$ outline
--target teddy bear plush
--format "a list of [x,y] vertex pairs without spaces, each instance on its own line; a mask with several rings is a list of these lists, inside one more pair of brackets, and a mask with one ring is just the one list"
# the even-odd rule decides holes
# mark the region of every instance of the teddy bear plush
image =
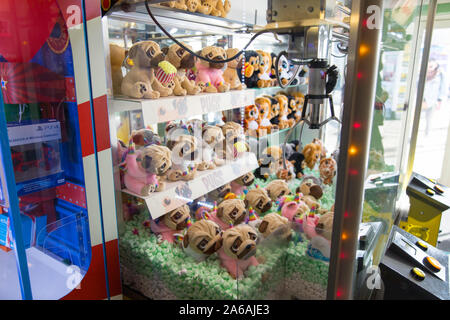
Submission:
[[325,158],[320,161],[320,162],[319,166],[320,176],[324,184],[329,185],[331,185],[336,174],[337,165],[336,161],[332,158]]
[[250,172],[236,179],[230,183],[231,188],[231,192],[237,196],[239,196],[243,194],[245,190],[254,183],[255,179],[254,173]]
[[249,190],[246,195],[245,198],[244,202],[246,207],[248,208],[252,208],[259,214],[268,212],[272,207],[272,201],[267,192],[266,189],[262,188],[254,188],[256,189]]
[[167,143],[167,147],[171,150],[172,168],[167,173],[167,178],[171,181],[177,181],[182,180],[187,181],[195,178],[197,171],[197,167],[200,160],[199,144],[198,139],[193,136],[185,134],[181,134],[176,136],[171,136]]
[[[230,85],[226,83],[223,77],[223,72],[226,68],[226,64],[221,62],[215,63],[211,63],[197,58],[196,67],[197,68],[196,83],[201,83],[205,84],[204,91],[205,92],[209,93],[226,92],[230,90]],[[219,61],[227,59],[227,55],[225,50],[223,48],[214,46],[209,46],[202,49],[198,54],[203,57],[213,60],[217,60]]]
[[259,54],[255,51],[251,50],[245,51],[244,77],[246,86],[248,88],[256,88],[258,87],[258,83],[260,70],[259,66],[260,62],[260,58]]
[[171,95],[173,91],[169,88],[167,88],[155,77],[155,70],[158,66],[160,62],[164,61],[164,55],[157,43],[153,41],[143,41],[134,44],[130,49],[126,58],[125,63],[129,69],[129,71],[122,81],[121,88],[122,94],[135,98],[155,99]]
[[121,167],[125,172],[123,177],[125,187],[132,192],[133,192],[142,196],[147,196],[156,191],[160,191],[164,189],[164,183],[159,181],[157,177],[165,174],[172,164],[170,151],[167,147],[155,145],[145,147],[136,151],[132,142],[130,147],[124,157]]
[[201,162],[198,166],[198,171],[210,170],[214,170],[217,166],[221,166],[224,164],[224,160],[217,157],[215,150],[215,145],[223,143],[224,137],[221,128],[214,126],[210,126],[208,125],[203,127],[202,131],[201,150],[202,157]]
[[126,50],[120,46],[113,44],[109,44],[110,52],[111,74],[112,79],[113,91],[113,95],[121,95],[121,86],[123,78],[122,65],[125,59],[126,55]]
[[288,185],[285,180],[277,179],[279,180],[274,180],[267,185],[265,189],[266,189],[268,195],[272,201],[276,201],[280,198],[288,195],[291,193]]
[[[173,91],[174,95],[180,96],[189,95],[195,95],[201,92],[201,88],[195,84],[195,80],[191,80],[187,77],[187,73],[195,66],[195,57],[187,51],[182,48],[177,44],[173,44],[170,46],[162,49],[166,56],[165,60],[169,62],[177,69],[177,73],[173,80],[175,85]],[[183,43],[184,46],[192,50],[192,47]]]
[[259,79],[257,83],[258,88],[264,88],[272,86],[273,81],[270,77],[270,75],[272,63],[270,54],[264,51],[260,50],[256,50],[256,51],[260,56],[259,73],[258,75]]
[[327,157],[327,150],[324,145],[322,141],[320,139],[316,138],[314,138],[312,142],[313,143],[317,144],[320,148],[320,159],[323,159]]
[[216,16],[225,18],[229,12],[231,8],[231,6],[229,0],[201,0],[201,2],[197,9],[197,12],[203,13],[203,14]]
[[304,162],[306,166],[312,170],[313,170],[316,164],[320,159],[322,154],[322,148],[319,144],[315,143],[311,143],[307,145],[303,148],[302,154],[303,154],[305,158]]
[[160,219],[154,220],[150,220],[150,227],[152,232],[156,234],[161,236],[162,240],[171,243],[175,243],[175,235],[183,231],[187,227],[190,220],[190,208],[186,205],[184,205],[170,212],[165,215]]
[[202,219],[193,223],[187,230],[183,237],[182,247],[184,252],[188,255],[192,257],[198,262],[203,261],[221,248],[222,244],[222,231],[216,223],[210,220],[206,220]]
[[216,212],[212,212],[209,218],[220,226],[222,230],[226,230],[234,226],[244,223],[248,215],[245,205],[244,201],[239,199],[227,199],[218,204]]
[[224,231],[223,236],[223,243],[222,248],[217,252],[221,261],[221,265],[225,268],[234,279],[242,279],[246,270],[251,266],[258,266],[259,263],[255,256],[257,248],[257,244],[258,236],[256,230],[247,225],[243,224],[244,225],[239,225]]
[[[242,81],[242,75],[241,75],[243,64],[243,56],[242,54],[233,60],[227,63],[227,69],[223,72],[223,77],[226,83],[230,85],[230,90],[242,90],[246,88],[245,84]],[[239,49],[234,48],[230,48],[226,50],[226,52],[228,58],[236,56],[239,52]]]

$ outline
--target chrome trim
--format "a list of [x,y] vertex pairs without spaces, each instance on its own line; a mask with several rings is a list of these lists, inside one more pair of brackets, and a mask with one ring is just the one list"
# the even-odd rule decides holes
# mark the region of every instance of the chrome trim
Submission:
[[[365,177],[367,166],[377,77],[379,55],[381,44],[381,30],[375,28],[371,30],[364,26],[364,22],[368,17],[367,8],[371,5],[376,5],[381,10],[379,19],[383,19],[383,0],[362,0],[353,2],[350,24],[350,35],[348,59],[348,66],[345,93],[340,146],[335,208],[327,293],[327,299],[352,299],[355,274],[355,261],[358,242],[359,227],[361,219]],[[360,55],[359,49],[362,43],[370,49],[364,55]],[[361,123],[360,129],[354,129],[352,124],[356,122]],[[351,155],[348,151],[352,147],[356,148],[356,153]],[[344,240],[342,234],[346,235]]]

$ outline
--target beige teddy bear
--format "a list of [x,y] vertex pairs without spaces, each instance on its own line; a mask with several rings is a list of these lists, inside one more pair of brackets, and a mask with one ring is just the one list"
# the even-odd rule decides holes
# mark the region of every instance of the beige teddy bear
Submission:
[[182,10],[187,10],[188,8],[185,2],[187,1],[183,0],[175,0],[177,1],[173,1],[165,2],[161,3],[161,5]]
[[157,43],[153,41],[144,41],[134,44],[129,51],[125,63],[130,70],[124,78],[122,82],[121,89],[122,93],[133,98],[137,98],[156,99],[160,97],[168,96],[172,94],[172,90],[163,86],[156,78],[154,69],[157,67],[160,62],[164,61],[164,55]]

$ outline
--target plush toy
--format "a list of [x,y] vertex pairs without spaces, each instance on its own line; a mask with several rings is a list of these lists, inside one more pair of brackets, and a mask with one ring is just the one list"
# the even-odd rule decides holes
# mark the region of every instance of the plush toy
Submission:
[[270,119],[271,119],[270,122],[271,122],[273,126],[279,127],[279,119],[280,109],[280,105],[277,99],[273,98],[275,97],[268,96],[269,100],[270,98],[271,105],[270,112],[271,110]]
[[258,135],[264,135],[268,133],[271,133],[274,127],[274,126],[271,122],[271,100],[266,97],[259,97],[255,99],[255,104],[258,109],[259,113],[259,120],[258,118],[259,126],[259,130],[260,134]]
[[216,151],[220,158],[229,161],[233,161],[240,157],[249,150],[249,146],[245,141],[244,133],[243,129],[240,124],[232,121],[227,121],[221,128],[225,138],[222,144],[218,144],[216,147]]
[[225,18],[229,12],[231,8],[231,6],[228,0],[222,1],[224,0],[201,0],[201,4],[198,7],[196,11],[207,15],[211,15],[219,17],[223,17]]
[[263,150],[263,154],[267,155],[272,156],[274,160],[278,160],[282,158],[283,154],[283,151],[281,147],[277,146],[271,146],[269,147],[268,147]]
[[127,189],[142,196],[147,196],[156,191],[160,191],[164,189],[164,183],[160,182],[157,177],[165,174],[172,164],[170,151],[167,147],[155,145],[145,147],[139,150],[135,150],[134,145],[131,143],[129,150],[125,153],[121,168],[125,171],[124,176],[124,184]]
[[[206,86],[204,91],[210,93],[225,92],[230,90],[230,85],[226,83],[223,77],[223,71],[226,67],[226,63],[210,63],[205,61],[201,59],[197,59],[196,65],[197,71],[196,83],[203,82]],[[206,57],[212,60],[223,60],[227,59],[227,55],[224,49],[220,47],[209,46],[202,49],[198,54],[204,57]]]
[[272,86],[276,86],[278,85],[277,81],[276,72],[276,64],[277,54],[273,53],[271,53],[271,62],[272,62],[271,66],[270,77],[272,81]]
[[189,12],[193,12],[193,13],[197,12],[201,4],[201,0],[184,0],[187,7],[187,9]]
[[282,216],[277,213],[270,213],[264,217],[258,227],[258,230],[262,235],[265,241],[269,240],[285,240],[289,241],[292,236],[291,228],[291,224],[287,218]]
[[258,75],[259,79],[257,83],[258,87],[260,88],[264,88],[272,86],[273,81],[270,77],[270,75],[272,63],[270,54],[266,52],[261,50],[257,50],[256,52],[260,55],[260,66],[259,64],[260,71]]
[[221,261],[221,265],[225,268],[234,279],[242,279],[246,270],[251,266],[258,266],[259,264],[258,260],[254,257],[256,253],[257,248],[256,246],[258,237],[256,231],[251,227],[244,224],[226,230],[223,234],[223,243],[222,247],[218,252]]
[[217,166],[221,166],[224,164],[224,160],[217,157],[215,150],[215,146],[218,144],[223,144],[224,137],[221,128],[214,126],[210,126],[208,125],[203,127],[202,132],[202,136],[201,145],[202,155],[201,162],[198,167],[198,171],[210,170],[214,170]]
[[251,136],[258,136],[259,130],[259,111],[256,105],[250,105],[245,107],[244,116],[244,127],[246,131],[247,134]]
[[261,179],[265,181],[270,177],[272,173],[271,170],[271,164],[274,160],[275,161],[273,157],[272,156],[263,154],[259,160],[258,159],[258,163],[259,167],[254,171],[255,178]]
[[245,51],[245,56],[244,73],[245,83],[247,88],[257,88],[258,86],[259,74],[260,70],[259,66],[260,62],[260,58],[259,54],[255,51],[249,50],[250,51]]
[[332,185],[333,179],[336,174],[337,165],[336,161],[332,158],[325,158],[320,161],[319,167],[320,175],[320,176],[324,184],[328,185]]
[[329,261],[331,248],[331,239],[333,224],[334,216],[334,212],[329,212],[319,217],[319,216],[314,217],[314,223],[309,223],[304,225],[304,231],[306,235],[310,241],[310,245],[307,251],[309,255],[320,260]]
[[255,180],[255,175],[251,172],[248,173],[236,179],[230,183],[231,187],[231,192],[237,196],[238,196],[242,195],[247,188],[253,184]]
[[170,243],[174,243],[176,239],[175,240],[175,235],[180,232],[184,230],[189,225],[190,219],[190,211],[188,205],[184,205],[164,215],[162,219],[154,220],[150,220],[150,227],[152,232],[162,237],[162,240],[168,241]]
[[244,201],[237,199],[227,199],[218,204],[216,212],[212,212],[209,218],[220,226],[222,230],[226,230],[234,226],[244,223],[248,216]]
[[304,174],[304,164],[305,156],[301,153],[297,152],[293,152],[288,158],[289,162],[293,165],[295,174],[297,178],[302,178]]
[[275,172],[278,179],[283,179],[281,180],[289,181],[293,180],[296,176],[295,170],[293,164],[286,159],[285,159],[283,163],[283,159],[282,158],[277,161],[273,163],[273,168],[271,170]]
[[303,180],[301,185],[297,188],[296,192],[298,193],[302,193],[303,195],[302,200],[308,205],[310,209],[314,208],[319,211],[320,206],[319,199],[323,196],[323,192],[322,188],[311,179],[305,179]]
[[172,136],[167,143],[168,148],[172,150],[172,168],[168,171],[167,176],[170,181],[177,181],[182,180],[187,181],[195,178],[197,171],[197,167],[200,160],[199,144],[198,139],[190,135],[182,134],[177,136]]
[[248,191],[245,197],[244,203],[247,208],[253,208],[258,214],[265,213],[268,211],[272,208],[272,201],[268,195],[266,189],[257,187],[257,188]]
[[166,6],[171,8],[175,8],[180,10],[184,10],[184,11],[188,9],[188,8],[185,3],[185,0],[178,0],[174,1],[170,1],[161,3],[161,5]]
[[303,148],[302,154],[303,154],[305,158],[304,162],[306,166],[312,170],[313,170],[316,164],[320,159],[322,151],[322,150],[321,146],[315,143],[311,143],[307,145]]
[[[174,95],[180,96],[189,95],[195,95],[201,92],[201,88],[195,84],[195,81],[191,80],[187,77],[187,73],[195,66],[195,57],[187,51],[182,48],[177,44],[173,44],[170,46],[162,49],[166,56],[166,60],[172,64],[177,70],[177,74],[174,78],[174,82],[175,86],[173,90]],[[193,48],[183,43],[184,46],[191,50]]]
[[[246,88],[245,84],[242,83],[242,76],[243,58],[242,54],[234,60],[227,63],[227,68],[224,72],[223,77],[226,83],[230,85],[230,90],[241,90]],[[227,57],[233,57],[239,53],[239,49],[230,48],[226,50]]]
[[137,149],[151,145],[160,145],[161,143],[161,138],[150,129],[148,128],[143,128],[145,129],[136,130],[132,132],[130,140],[134,143]]
[[312,143],[317,144],[320,148],[320,159],[323,159],[327,157],[327,150],[323,144],[323,143],[320,139],[314,138],[312,142]]
[[183,237],[183,251],[188,255],[194,258],[198,262],[203,261],[221,248],[222,244],[222,231],[216,223],[210,220],[206,220],[202,219],[193,223],[187,230]]
[[[305,202],[301,200],[302,195],[298,193],[295,197],[291,196],[287,196],[283,197],[278,200],[279,206],[279,210],[282,216],[287,218],[293,225],[302,223],[301,218],[308,214],[310,210],[308,206]],[[302,226],[301,225],[297,225],[296,228],[297,232],[299,229],[297,228]],[[299,230],[302,231],[302,229]]]
[[268,195],[271,199],[273,201],[277,201],[279,198],[290,194],[290,190],[288,185],[284,180],[278,179],[280,180],[274,180],[267,185],[265,189],[266,189]]
[[289,102],[287,96],[283,94],[278,94],[274,97],[278,100],[279,104],[279,108],[280,110],[278,118],[279,123],[279,127],[280,129],[284,129],[292,127],[294,124],[294,120],[292,119],[288,119],[289,112],[289,108],[288,104]]
[[284,155],[285,153],[285,158],[288,159],[295,153],[297,152],[298,142],[299,141],[294,141],[290,142],[285,144],[287,145],[283,145]]
[[301,118],[305,97],[303,93],[299,92],[295,92],[292,94],[294,102],[296,106],[296,111],[294,115],[294,118],[297,123]]
[[120,46],[113,44],[109,44],[110,52],[111,74],[112,79],[113,91],[113,95],[121,95],[121,86],[123,78],[122,65],[125,59],[126,54],[126,50]]
[[290,66],[289,62],[286,57],[282,54],[279,61],[277,66],[280,80],[283,85],[287,85],[294,75],[293,74],[290,68]]
[[224,200],[225,196],[226,196],[230,193],[232,189],[230,184],[226,184],[208,193],[207,197],[209,201],[218,203],[219,204]]
[[125,63],[130,69],[122,81],[121,90],[122,94],[135,98],[157,99],[161,96],[164,97],[172,94],[172,90],[163,86],[157,79],[155,75],[155,70],[158,66],[158,64],[164,60],[164,55],[157,43],[153,41],[143,41],[135,44],[129,50]]

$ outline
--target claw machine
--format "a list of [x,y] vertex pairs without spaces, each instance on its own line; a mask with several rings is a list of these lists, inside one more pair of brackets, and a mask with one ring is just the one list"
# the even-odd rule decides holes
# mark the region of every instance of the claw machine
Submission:
[[109,141],[102,134],[100,123],[105,103],[92,89],[88,61],[89,54],[85,25],[100,15],[100,7],[93,9],[90,1],[72,1],[40,0],[36,1],[3,1],[0,10],[0,25],[1,129],[1,175],[2,179],[0,226],[0,272],[1,276],[0,299],[107,299],[120,296],[121,290],[118,262],[118,246],[114,220],[106,224],[103,220],[115,214],[114,193],[102,187],[112,179],[112,171],[102,165],[102,159],[110,157]]

